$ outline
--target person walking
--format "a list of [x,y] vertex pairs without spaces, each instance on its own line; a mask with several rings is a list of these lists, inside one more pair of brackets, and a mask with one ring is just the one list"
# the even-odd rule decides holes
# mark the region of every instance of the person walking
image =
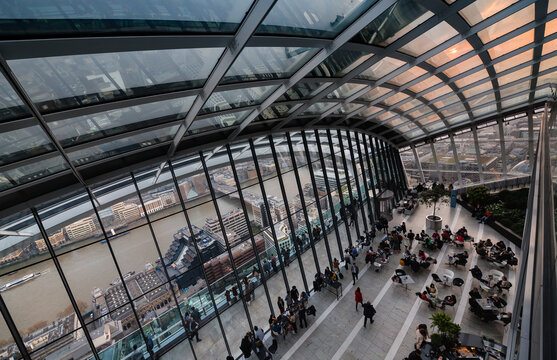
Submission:
[[278,268],[276,263],[277,261],[277,259],[275,255],[273,253],[273,256],[271,258],[271,265],[273,269],[273,270],[276,274],[278,272]]
[[351,258],[349,249],[346,249],[345,251],[344,260],[345,266],[345,270],[348,270],[348,265],[351,264]]
[[285,303],[283,299],[279,296],[277,302],[277,304],[279,308],[281,314],[284,313],[285,309]]
[[356,311],[358,311],[358,304],[361,304],[363,307],[363,296],[361,292],[359,287],[358,287],[355,292],[355,299],[356,307]]
[[358,266],[354,263],[353,265],[352,263],[352,269],[351,271],[353,279],[353,284],[355,285],[356,280],[358,280],[358,276],[359,270]]
[[363,306],[364,324],[364,329],[366,326],[367,321],[369,318],[371,324],[374,322],[373,317],[375,315],[376,311],[370,301],[367,301],[366,303],[361,306]]
[[188,330],[188,336],[190,340],[193,340],[194,336],[195,337],[197,342],[203,341],[199,338],[198,332],[199,328],[199,324],[195,321],[193,317],[190,317],[187,330]]
[[298,307],[298,316],[300,320],[300,328],[308,327],[306,316],[307,310],[303,302],[301,302]]

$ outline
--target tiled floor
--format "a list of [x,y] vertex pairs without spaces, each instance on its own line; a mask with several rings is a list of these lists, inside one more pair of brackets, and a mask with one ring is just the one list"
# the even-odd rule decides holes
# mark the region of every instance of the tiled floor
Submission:
[[[446,246],[430,255],[438,258],[438,264],[416,274],[410,273],[415,282],[406,289],[392,284],[390,278],[399,263],[400,255],[396,253],[379,273],[364,265],[364,255],[356,259],[362,273],[355,286],[361,288],[365,301],[371,300],[377,311],[374,324],[364,329],[362,313],[355,310],[352,280],[348,271],[344,271],[344,297],[337,301],[332,293],[325,291],[312,294],[309,303],[317,308],[317,316],[308,316],[309,328],[299,329],[298,334],[290,334],[284,339],[280,338],[276,359],[402,359],[413,350],[415,327],[421,323],[431,324],[429,318],[433,312],[415,296],[415,292],[420,291],[431,281],[431,272],[439,273],[448,268],[455,272],[455,276],[467,281],[462,288],[438,286],[439,298],[453,293],[459,302],[452,308],[448,307],[445,311],[462,324],[462,331],[486,336],[502,342],[506,331],[501,323],[485,323],[469,312],[467,304],[469,287],[474,286],[469,275],[469,267],[476,262],[485,273],[492,268],[485,260],[476,258],[471,245],[467,243],[466,247],[471,256],[466,268],[446,265],[447,255],[455,251],[454,247]],[[448,224],[454,230],[464,225],[476,240],[490,238],[498,242],[502,237],[489,227],[479,224],[464,208],[443,206],[437,213],[444,218],[443,224]],[[222,314],[222,319],[231,352],[236,357],[241,355],[239,348],[241,338],[249,329],[242,304],[238,303]],[[225,359],[226,348],[215,320],[200,330],[202,342],[193,344],[198,359]],[[269,311],[263,288],[256,289],[256,299],[248,306],[253,324],[268,328]],[[421,205],[412,216],[406,219],[407,228],[417,232],[424,228],[424,218],[431,210]],[[277,296],[286,294],[283,277],[275,275],[267,281],[275,310]],[[185,341],[163,356],[165,360],[190,358],[191,352],[189,342]],[[309,288],[315,271],[315,265],[311,251],[306,251],[301,258]],[[290,285],[295,285],[300,289],[304,289],[297,259],[286,270]],[[322,270],[329,264],[325,244],[321,241],[316,246],[316,253]],[[334,232],[329,234],[332,257],[340,257]],[[339,228],[343,249],[348,244],[344,224]],[[391,228],[405,220],[404,215],[396,215],[390,224]],[[510,281],[514,283],[515,269],[505,269]],[[508,309],[512,308],[513,291],[508,296],[509,302]],[[354,240],[355,230],[352,226],[351,231]],[[360,232],[364,228],[360,218]],[[418,251],[419,245],[411,251]]]

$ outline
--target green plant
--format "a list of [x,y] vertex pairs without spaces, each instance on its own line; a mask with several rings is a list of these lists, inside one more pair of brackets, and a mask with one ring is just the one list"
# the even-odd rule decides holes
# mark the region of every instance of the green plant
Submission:
[[454,323],[449,315],[443,312],[435,312],[430,318],[432,322],[431,328],[436,331],[431,337],[433,342],[434,335],[437,335],[438,337],[436,341],[448,348],[452,348],[458,344],[461,328],[458,324]]
[[479,205],[486,205],[484,204],[488,201],[490,194],[489,195],[489,190],[486,186],[478,185],[480,186],[476,186],[468,188],[466,192],[467,198],[474,206]]
[[450,192],[447,190],[438,186],[436,186],[429,190],[423,191],[421,194],[420,203],[424,204],[428,207],[433,206],[433,215],[435,218],[437,204],[438,202],[445,203],[449,203],[449,198]]

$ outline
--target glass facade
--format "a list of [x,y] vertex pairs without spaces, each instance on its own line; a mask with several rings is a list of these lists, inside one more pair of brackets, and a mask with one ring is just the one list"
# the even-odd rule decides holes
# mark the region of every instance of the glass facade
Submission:
[[[119,359],[129,357],[137,348],[147,356],[146,343],[152,341],[156,351],[178,341],[186,341],[186,323],[190,315],[200,322],[202,343],[192,341],[186,356],[204,358],[225,354],[239,355],[239,346],[244,333],[256,325],[268,329],[268,314],[278,311],[274,302],[287,286],[297,286],[300,290],[311,291],[314,275],[340,258],[352,239],[339,236],[338,230],[345,220],[342,209],[355,202],[360,204],[357,234],[367,229],[367,215],[374,216],[373,196],[378,183],[375,160],[381,161],[383,187],[389,182],[401,187],[397,176],[403,172],[386,153],[387,145],[363,133],[325,130],[315,130],[260,137],[174,159],[161,169],[156,182],[158,166],[143,168],[114,179],[92,185],[90,189],[69,193],[59,199],[30,208],[0,221],[0,230],[15,232],[1,237],[0,280],[3,300],[18,333],[11,333],[1,321],[3,350],[11,356],[23,352],[33,358],[84,358]],[[20,338],[26,348],[20,349],[14,343],[13,336]],[[379,157],[370,161],[371,152]]]

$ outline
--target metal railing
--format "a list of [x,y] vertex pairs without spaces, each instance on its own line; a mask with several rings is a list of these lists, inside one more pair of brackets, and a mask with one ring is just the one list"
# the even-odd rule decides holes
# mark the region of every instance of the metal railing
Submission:
[[541,123],[537,154],[531,177],[531,183],[521,251],[519,272],[517,280],[517,290],[507,347],[507,359],[525,360],[530,359],[557,359],[557,330],[555,326],[557,322],[557,303],[555,298],[557,294],[557,273],[556,262],[557,256],[556,247],[553,190],[551,165],[550,136],[556,114],[557,102],[546,103],[543,119]]

